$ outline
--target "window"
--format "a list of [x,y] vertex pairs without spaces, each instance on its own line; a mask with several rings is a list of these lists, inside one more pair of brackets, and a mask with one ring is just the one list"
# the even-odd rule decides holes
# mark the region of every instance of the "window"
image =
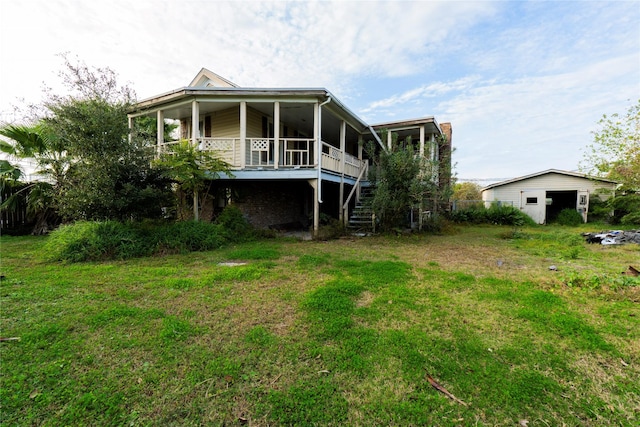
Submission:
[[526,200],[526,204],[529,205],[534,205],[538,203],[538,198],[536,197],[527,197]]

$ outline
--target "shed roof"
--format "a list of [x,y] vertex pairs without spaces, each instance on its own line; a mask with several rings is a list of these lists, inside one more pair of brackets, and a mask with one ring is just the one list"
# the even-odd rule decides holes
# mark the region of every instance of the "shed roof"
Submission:
[[487,186],[482,189],[482,191],[525,180],[549,174],[556,174],[598,181],[615,184],[618,182],[611,180],[607,179],[593,176],[577,172],[560,170],[556,169],[549,169],[542,171],[524,176],[511,179],[492,184]]

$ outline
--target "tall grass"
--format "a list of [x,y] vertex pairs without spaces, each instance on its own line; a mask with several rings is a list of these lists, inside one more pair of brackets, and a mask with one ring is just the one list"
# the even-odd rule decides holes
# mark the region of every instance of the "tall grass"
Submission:
[[96,222],[82,221],[63,226],[52,232],[45,247],[46,259],[53,261],[80,262],[115,259],[121,260],[145,256],[210,250],[217,249],[226,244],[251,240],[253,236],[253,230],[237,208],[230,206],[224,210],[215,223],[188,221],[169,223],[145,222],[123,222],[112,221]]

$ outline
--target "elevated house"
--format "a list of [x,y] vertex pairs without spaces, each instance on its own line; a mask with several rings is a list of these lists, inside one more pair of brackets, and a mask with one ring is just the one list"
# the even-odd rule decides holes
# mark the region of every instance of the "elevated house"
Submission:
[[[232,203],[239,207],[250,223],[259,228],[313,227],[316,232],[324,215],[346,221],[359,196],[361,187],[368,185],[367,174],[369,163],[362,143],[371,140],[381,149],[386,149],[392,132],[397,132],[401,138],[411,135],[419,155],[440,156],[450,147],[450,126],[444,131],[434,118],[392,122],[372,126],[363,121],[327,90],[322,88],[243,88],[212,72],[203,68],[188,86],[139,101],[129,115],[130,126],[141,116],[158,118],[157,145],[160,151],[179,141],[165,142],[164,120],[173,120],[180,124],[176,140],[185,139],[202,150],[212,150],[232,166],[233,177],[224,175],[212,182],[208,198],[203,201],[203,217],[209,219],[227,204]],[[386,129],[389,133],[380,139],[376,130]],[[448,144],[439,143],[448,131]]]

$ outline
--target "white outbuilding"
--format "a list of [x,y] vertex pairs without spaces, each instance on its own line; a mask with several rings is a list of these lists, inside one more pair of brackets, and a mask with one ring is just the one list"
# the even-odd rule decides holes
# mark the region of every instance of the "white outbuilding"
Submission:
[[550,169],[544,171],[492,184],[482,189],[482,199],[487,206],[496,203],[511,205],[520,209],[540,224],[550,222],[564,209],[572,208],[581,213],[585,223],[589,209],[589,199],[595,196],[605,200],[613,195],[617,186],[616,182],[575,172]]

